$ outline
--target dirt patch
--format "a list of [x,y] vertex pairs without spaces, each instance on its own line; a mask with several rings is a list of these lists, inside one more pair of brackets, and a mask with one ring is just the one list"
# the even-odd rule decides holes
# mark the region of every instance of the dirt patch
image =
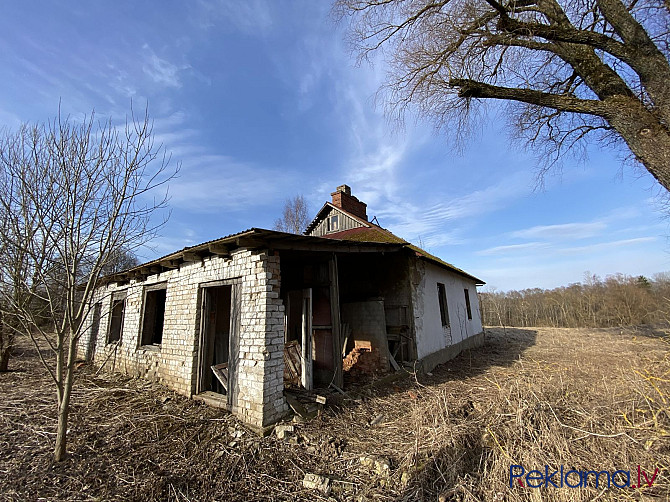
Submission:
[[[530,328],[487,331],[485,345],[435,369],[431,375],[408,376],[384,388],[367,387],[331,403],[319,417],[307,423],[296,423],[280,439],[273,435],[262,439],[248,431],[230,414],[181,397],[153,383],[109,374],[95,375],[95,368],[84,366],[78,373],[72,409],[67,460],[55,465],[51,459],[56,424],[54,389],[32,351],[20,349],[10,366],[18,371],[0,375],[0,500],[380,500],[586,500],[614,500],[670,497],[670,363],[667,343],[658,331]],[[652,487],[619,489],[590,483],[585,488],[533,488],[509,485],[509,465],[523,465],[527,470],[536,469],[619,470],[634,470],[639,465],[651,476],[656,468],[660,469]],[[328,494],[302,486],[306,473],[328,477],[332,488]]]

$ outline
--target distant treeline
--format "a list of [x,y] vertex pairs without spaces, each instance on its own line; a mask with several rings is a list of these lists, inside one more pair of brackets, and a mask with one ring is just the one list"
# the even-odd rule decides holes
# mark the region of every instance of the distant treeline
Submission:
[[544,290],[539,288],[505,292],[488,291],[480,294],[483,321],[486,326],[515,326],[522,327],[539,326],[562,327],[610,327],[670,322],[670,273],[661,273],[649,278],[643,276],[633,277],[621,274],[608,276],[603,279],[587,273],[585,281],[549,290]]

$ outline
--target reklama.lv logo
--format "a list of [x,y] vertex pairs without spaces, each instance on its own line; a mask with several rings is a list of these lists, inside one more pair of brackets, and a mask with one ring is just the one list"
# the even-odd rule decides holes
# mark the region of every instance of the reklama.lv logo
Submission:
[[572,469],[565,471],[564,466],[552,472],[547,464],[543,470],[532,470],[527,472],[522,465],[510,465],[510,488],[516,486],[532,488],[550,487],[559,488],[577,488],[590,486],[611,488],[613,486],[617,488],[642,488],[643,486],[652,487],[660,470],[657,467],[651,477],[638,465],[636,470],[621,470],[617,470],[612,472],[605,470],[598,471],[594,470],[583,471]]

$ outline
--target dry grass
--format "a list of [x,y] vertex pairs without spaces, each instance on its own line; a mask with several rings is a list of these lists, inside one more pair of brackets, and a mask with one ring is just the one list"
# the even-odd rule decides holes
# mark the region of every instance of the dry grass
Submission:
[[[333,404],[315,420],[298,425],[290,441],[255,437],[229,415],[178,396],[157,385],[116,375],[95,376],[92,368],[82,368],[76,385],[67,461],[54,465],[50,460],[55,428],[55,397],[32,352],[27,350],[13,362],[20,371],[0,375],[0,500],[324,500],[328,497],[302,488],[303,473],[319,473],[333,478],[332,499],[341,500],[610,500],[670,498],[670,359],[667,342],[652,330],[535,329],[489,330],[484,347],[467,352],[427,376],[409,376],[385,388],[360,389],[357,394]],[[521,464],[527,469],[563,466],[567,469],[636,470],[637,464],[652,474],[657,467],[661,470],[652,488],[635,489],[601,488],[509,488],[509,465]],[[362,455],[380,455],[390,460],[390,473],[381,475],[359,461]]]

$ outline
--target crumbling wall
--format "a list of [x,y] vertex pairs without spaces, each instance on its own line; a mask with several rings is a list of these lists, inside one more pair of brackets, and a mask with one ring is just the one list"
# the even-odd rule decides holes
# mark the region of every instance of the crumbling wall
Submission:
[[[412,299],[414,310],[416,339],[418,359],[422,359],[430,354],[438,352],[448,347],[457,345],[482,332],[481,316],[476,293],[476,286],[474,282],[460,275],[428,262],[417,258],[414,262],[411,275],[412,293]],[[442,325],[438,295],[437,282],[445,285],[449,323],[448,330]],[[469,290],[472,319],[468,319],[464,293],[465,288]]]
[[354,340],[354,347],[346,356],[343,360],[343,371],[351,381],[358,381],[362,378],[384,373],[388,370],[388,362],[382,364],[382,358],[387,359],[382,356],[382,351],[377,347],[373,347],[371,341],[359,340]]
[[[261,427],[273,422],[285,415],[288,409],[283,396],[283,305],[279,296],[280,280],[279,257],[264,251],[241,249],[232,252],[230,258],[216,256],[206,257],[201,261],[184,263],[178,268],[149,276],[143,281],[132,280],[126,285],[109,284],[97,290],[92,304],[100,301],[102,314],[93,359],[95,364],[130,375],[153,379],[182,394],[189,396],[195,392],[198,367],[199,321],[199,289],[207,282],[229,280],[239,284],[240,298],[239,360],[237,382],[232,411],[247,423]],[[163,338],[160,346],[140,346],[142,305],[145,286],[167,282]],[[125,289],[127,295],[121,340],[117,343],[107,344],[112,293]],[[80,352],[91,346],[90,335],[94,330],[92,325],[79,342]]]
[[357,369],[369,374],[388,371],[389,367],[387,352],[387,343],[385,313],[383,300],[370,300],[359,302],[345,303],[341,305],[341,319],[343,323],[347,323],[351,330],[349,344],[353,346],[352,352],[365,349],[366,355],[361,354],[361,360],[357,357],[350,362],[348,370],[359,364]]

